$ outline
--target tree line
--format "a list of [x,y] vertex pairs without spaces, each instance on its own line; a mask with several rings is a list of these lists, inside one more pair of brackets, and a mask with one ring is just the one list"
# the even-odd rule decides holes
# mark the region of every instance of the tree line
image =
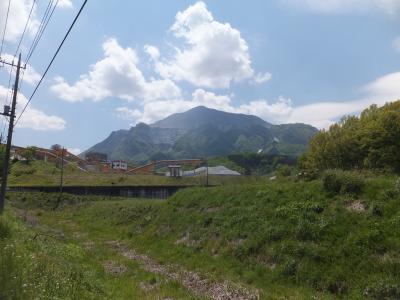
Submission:
[[348,116],[341,119],[341,121],[333,125],[327,130],[323,130],[316,134],[310,141],[308,150],[299,160],[299,167],[304,170],[316,171],[330,169],[342,169],[346,170],[353,169],[363,169],[382,170],[399,173],[400,171],[400,99],[399,101],[388,103],[380,108],[376,105],[372,105],[361,113],[359,117],[355,116]]

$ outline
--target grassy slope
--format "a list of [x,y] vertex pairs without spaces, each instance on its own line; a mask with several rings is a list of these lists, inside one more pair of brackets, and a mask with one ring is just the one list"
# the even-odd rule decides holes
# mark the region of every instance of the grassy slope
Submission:
[[[323,298],[341,297],[355,299],[373,298],[378,299],[395,299],[400,297],[400,258],[398,251],[400,244],[400,192],[391,179],[374,179],[369,182],[365,191],[359,198],[327,195],[323,190],[320,182],[276,182],[261,186],[232,186],[228,188],[197,188],[181,191],[166,202],[129,200],[121,201],[98,201],[82,206],[68,206],[56,213],[47,211],[46,207],[52,203],[51,195],[36,195],[35,206],[42,202],[43,208],[42,221],[55,228],[65,221],[73,221],[81,228],[87,230],[92,239],[121,239],[143,253],[148,253],[159,261],[179,264],[218,280],[228,279],[259,288],[264,299],[275,299],[282,297],[297,299],[310,299],[313,294]],[[352,211],[347,207],[358,201],[364,204],[366,210],[361,212]],[[26,205],[32,197],[28,195]]]
[[[64,179],[64,185],[86,185],[90,186],[101,185],[114,185],[118,186],[135,185],[205,185],[205,176],[180,178],[172,178],[164,176],[138,175],[109,174],[87,173],[79,170],[69,165],[65,170]],[[35,186],[39,185],[54,186],[59,185],[60,179],[60,169],[53,164],[40,161],[34,161],[29,164],[22,162],[18,162],[12,165],[9,180],[10,186]],[[262,177],[242,176],[209,176],[209,185],[255,184],[267,180]]]
[[[34,227],[32,227],[22,222],[9,210],[0,220],[0,299],[162,299],[202,299],[191,294],[177,282],[147,271],[136,263],[116,254],[113,250],[98,241],[88,240],[88,236],[79,233],[78,225],[67,221],[58,223],[57,229],[51,228],[44,223],[35,225],[35,214],[29,213],[26,222]],[[106,266],[111,266],[110,268],[127,268],[124,272],[118,274],[108,271]]]

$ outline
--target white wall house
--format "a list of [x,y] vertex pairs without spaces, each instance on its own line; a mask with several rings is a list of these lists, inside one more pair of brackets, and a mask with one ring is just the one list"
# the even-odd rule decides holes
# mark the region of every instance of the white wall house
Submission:
[[128,164],[126,162],[119,160],[117,161],[112,161],[112,169],[115,170],[124,170],[126,171],[128,167]]

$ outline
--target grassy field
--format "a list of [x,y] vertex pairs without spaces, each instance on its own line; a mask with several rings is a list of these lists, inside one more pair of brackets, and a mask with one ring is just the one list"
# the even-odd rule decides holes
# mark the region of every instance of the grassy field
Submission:
[[117,256],[114,250],[99,240],[91,241],[86,232],[74,227],[74,223],[64,219],[59,221],[55,227],[50,227],[51,223],[37,216],[38,211],[7,210],[6,214],[0,219],[0,299],[203,299],[203,297],[194,295],[175,280],[168,279],[161,275],[147,271],[136,262],[122,256]]
[[[264,299],[400,299],[400,188],[397,178],[381,178],[368,179],[361,192],[354,193],[333,193],[318,180],[310,182],[280,181],[266,184],[208,188],[194,188],[181,191],[167,201],[115,199],[108,201],[99,197],[80,197],[67,195],[56,209],[57,198],[50,194],[12,194],[6,218],[11,220],[11,237],[6,237],[23,253],[43,253],[44,259],[42,268],[52,276],[69,278],[69,270],[77,271],[79,293],[91,293],[86,297],[129,299],[160,299],[167,296],[174,299],[213,298],[209,291],[227,286],[227,290]],[[126,271],[117,274],[107,273],[107,266],[118,266]],[[14,219],[13,213],[22,214],[24,222]],[[192,281],[205,283],[203,287],[190,285]],[[89,289],[82,287],[90,283],[95,286]],[[51,255],[52,251],[63,253],[57,256]],[[72,287],[62,285],[65,290]],[[32,238],[42,232],[37,239]],[[195,280],[185,280],[186,276]]]
[[[106,186],[111,185],[121,186],[134,185],[140,185],[144,186],[155,185],[185,185],[202,186],[206,184],[206,176],[178,178],[172,178],[164,176],[150,175],[135,175],[113,174],[90,173],[82,171],[71,165],[66,167],[64,175],[64,185],[78,185],[97,186],[102,185]],[[28,164],[21,162],[14,163],[11,168],[9,179],[9,186],[58,186],[60,182],[60,176],[61,170],[52,163],[45,163],[41,161],[33,161]],[[209,176],[209,185],[226,185],[249,184],[255,184],[264,182],[268,179],[266,177],[250,176]]]

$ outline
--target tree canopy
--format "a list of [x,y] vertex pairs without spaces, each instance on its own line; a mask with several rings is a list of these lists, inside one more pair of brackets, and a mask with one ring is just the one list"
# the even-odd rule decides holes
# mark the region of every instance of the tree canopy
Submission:
[[344,169],[383,169],[398,172],[400,172],[400,100],[395,102],[389,103],[379,108],[375,105],[373,105],[363,111],[359,117],[353,116],[344,117],[341,121],[333,125],[327,130],[323,130],[313,137],[310,142],[308,151],[300,158],[300,168],[307,170],[321,170],[337,168]]

